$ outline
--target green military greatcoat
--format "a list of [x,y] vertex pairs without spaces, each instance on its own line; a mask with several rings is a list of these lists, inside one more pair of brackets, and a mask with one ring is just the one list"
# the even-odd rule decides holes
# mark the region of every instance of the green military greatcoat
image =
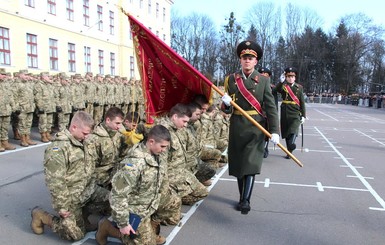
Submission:
[[[303,87],[297,83],[293,83],[291,86],[287,82],[279,83],[274,90],[281,94],[282,98],[280,123],[281,129],[281,134],[282,138],[287,138],[291,134],[298,135],[298,131],[301,121],[301,117],[306,117],[305,102],[303,92]],[[284,85],[288,84],[295,95],[299,101],[299,106],[295,103],[284,86]]]
[[[270,133],[279,133],[278,122],[278,116],[270,85],[270,78],[262,75],[256,70],[247,78],[243,77],[242,72],[240,71],[227,77],[225,81],[225,91],[231,96],[232,100],[252,117],[256,121],[262,126],[268,123]],[[265,135],[254,125],[238,111],[231,107],[224,110],[227,113],[232,113],[230,120],[228,153],[229,167],[229,174],[238,178],[241,178],[246,175],[254,175],[260,173],[262,164],[265,141]],[[253,96],[257,99],[263,109],[264,116],[257,114],[255,110],[249,102],[243,97],[238,88],[235,77],[241,76],[246,89],[251,92]]]

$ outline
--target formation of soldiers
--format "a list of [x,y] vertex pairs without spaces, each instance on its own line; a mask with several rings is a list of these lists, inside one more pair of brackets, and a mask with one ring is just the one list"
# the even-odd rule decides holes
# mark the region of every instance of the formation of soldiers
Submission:
[[20,145],[24,147],[37,144],[31,138],[31,129],[34,118],[38,120],[38,127],[42,142],[49,142],[52,138],[52,133],[56,130],[60,131],[67,128],[74,112],[79,111],[85,111],[93,117],[96,123],[101,122],[106,111],[112,106],[118,107],[125,113],[130,110],[138,112],[140,116],[144,117],[144,99],[142,93],[141,81],[133,79],[128,80],[126,77],[93,75],[92,73],[87,73],[83,76],[79,74],[69,76],[65,73],[61,73],[53,75],[46,72],[35,74],[28,73],[28,70],[21,70],[12,74],[1,67],[0,72],[0,91],[1,95],[0,102],[0,151],[11,150],[16,148],[9,143],[8,129],[11,124],[15,139],[20,140]]

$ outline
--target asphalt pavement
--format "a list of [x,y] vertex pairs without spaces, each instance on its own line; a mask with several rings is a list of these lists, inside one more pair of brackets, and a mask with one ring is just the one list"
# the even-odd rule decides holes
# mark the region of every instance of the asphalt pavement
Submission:
[[[301,134],[297,139],[297,150],[293,153],[304,166],[300,167],[292,160],[285,159],[283,151],[270,145],[270,155],[264,162],[261,175],[257,175],[251,201],[252,208],[248,215],[243,215],[234,209],[239,197],[235,178],[228,175],[227,166],[218,170],[207,198],[191,207],[183,206],[183,218],[178,226],[162,226],[161,234],[167,237],[167,245],[219,244],[306,245],[313,244],[338,245],[385,244],[385,109],[378,109],[348,105],[316,104],[307,104],[307,120],[304,125],[304,143],[301,151]],[[85,239],[74,243],[62,240],[48,229],[41,235],[34,235],[30,228],[30,210],[37,205],[52,212],[50,197],[44,182],[43,163],[44,148],[49,144],[40,143],[35,146],[25,148],[18,146],[16,150],[0,153],[0,244],[27,244],[31,245],[60,244],[96,244],[93,233],[89,233]],[[33,137],[38,140],[38,134],[35,127]],[[111,239],[109,244],[119,244],[117,240]]]

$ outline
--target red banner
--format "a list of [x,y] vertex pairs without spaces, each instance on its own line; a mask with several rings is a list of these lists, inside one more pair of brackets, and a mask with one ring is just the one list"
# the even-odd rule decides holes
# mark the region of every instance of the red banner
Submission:
[[179,55],[165,43],[139,22],[131,15],[128,15],[133,37],[134,47],[142,82],[142,87],[146,105],[146,122],[152,124],[153,122],[153,117],[164,113],[170,110],[176,103],[188,103],[192,101],[195,94],[204,94],[209,100],[211,95],[211,87],[212,83],[183,58]]

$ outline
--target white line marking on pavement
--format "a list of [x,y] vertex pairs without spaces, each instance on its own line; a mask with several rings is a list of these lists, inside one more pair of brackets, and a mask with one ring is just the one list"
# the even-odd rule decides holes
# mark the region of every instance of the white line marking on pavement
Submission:
[[360,131],[356,129],[353,130],[369,138],[375,142],[379,143],[380,145],[385,146],[385,144],[382,142],[381,142],[378,140]]
[[[348,175],[346,175],[346,177],[351,178],[358,178],[358,176]],[[362,177],[365,179],[369,179],[373,180],[375,178],[371,177]]]
[[322,192],[324,191],[324,189],[321,183],[322,182],[316,182],[317,186],[319,191]]
[[316,127],[315,128],[319,133],[328,143],[341,158],[344,162],[352,171],[358,178],[367,189],[382,207],[383,208],[385,209],[385,202],[378,194],[368,182],[359,172],[344,156],[341,152],[339,152],[335,146],[329,142],[329,141],[320,130]]
[[[353,166],[357,169],[360,169],[364,167],[361,166]],[[344,167],[349,168],[349,166],[345,165],[340,165],[340,167]]]
[[48,143],[40,143],[36,145],[31,145],[27,147],[19,148],[18,148],[14,150],[10,150],[0,153],[0,156],[3,155],[14,153],[21,151],[27,150],[40,147],[42,146],[46,146],[52,143],[50,142]]
[[270,183],[270,179],[268,178],[266,178],[265,181],[264,187],[267,188],[269,187]]
[[323,112],[319,110],[315,109],[315,111],[319,112],[321,114],[334,120],[335,121],[339,121],[339,120]]

